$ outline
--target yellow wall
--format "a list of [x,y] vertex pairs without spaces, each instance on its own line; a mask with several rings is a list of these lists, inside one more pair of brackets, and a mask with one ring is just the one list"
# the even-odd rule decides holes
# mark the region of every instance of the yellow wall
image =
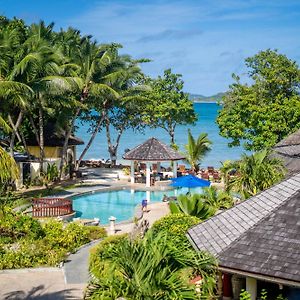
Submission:
[[[59,149],[62,147],[47,147],[47,145],[44,149],[45,153],[45,158],[59,158]],[[38,158],[40,157],[40,148],[37,146],[28,146],[28,150],[31,155],[33,155]]]

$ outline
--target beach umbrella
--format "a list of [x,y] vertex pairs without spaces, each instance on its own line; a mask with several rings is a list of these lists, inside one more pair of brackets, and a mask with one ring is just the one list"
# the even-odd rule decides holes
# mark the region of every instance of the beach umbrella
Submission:
[[188,175],[186,176],[182,176],[177,178],[173,178],[172,181],[172,183],[170,185],[174,187],[185,187],[189,188],[200,187],[209,187],[211,182],[197,177],[193,175]]

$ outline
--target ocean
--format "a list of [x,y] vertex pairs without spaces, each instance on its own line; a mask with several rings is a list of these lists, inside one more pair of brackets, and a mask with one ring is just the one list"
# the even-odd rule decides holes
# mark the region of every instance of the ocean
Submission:
[[[187,141],[187,134],[188,128],[190,128],[194,137],[198,137],[200,133],[204,132],[208,133],[208,138],[212,141],[211,150],[205,157],[201,163],[202,167],[212,166],[216,167],[220,167],[222,161],[229,160],[237,160],[245,150],[241,147],[236,147],[232,148],[228,147],[228,140],[219,135],[219,129],[216,123],[217,114],[221,107],[215,103],[195,103],[194,105],[198,118],[198,119],[195,125],[183,126],[178,126],[175,131],[175,140],[182,151]],[[127,162],[121,159],[125,149],[131,149],[147,140],[149,138],[154,137],[168,144],[170,143],[170,138],[167,132],[160,128],[154,129],[146,128],[144,133],[135,132],[132,130],[125,131],[121,139],[118,151],[118,163],[124,164]],[[109,157],[107,146],[105,130],[103,129],[97,136],[84,159],[108,159]],[[88,142],[90,135],[87,124],[81,124],[78,122],[76,136],[80,137],[86,143]],[[85,145],[77,146],[77,156],[78,158]],[[115,137],[113,133],[111,137]]]

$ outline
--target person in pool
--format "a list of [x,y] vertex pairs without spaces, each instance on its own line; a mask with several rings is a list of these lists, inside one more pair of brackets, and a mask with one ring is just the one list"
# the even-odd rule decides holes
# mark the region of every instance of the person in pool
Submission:
[[143,212],[147,212],[147,199],[143,199],[142,202],[142,210]]

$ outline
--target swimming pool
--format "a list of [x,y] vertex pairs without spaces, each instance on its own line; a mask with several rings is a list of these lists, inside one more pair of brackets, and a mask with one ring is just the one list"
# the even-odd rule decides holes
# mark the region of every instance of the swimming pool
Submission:
[[[146,198],[146,192],[144,191],[125,189],[122,190],[102,191],[80,195],[73,197],[73,209],[77,212],[75,216],[85,219],[99,218],[101,224],[109,224],[108,220],[110,216],[115,216],[119,222],[131,219],[133,217],[136,205],[141,204],[141,201]],[[175,190],[164,190],[160,191],[150,191],[150,203],[162,201],[164,194],[171,196],[175,196]],[[182,188],[177,190],[177,194],[187,193],[188,189]],[[195,192],[201,192],[201,188],[197,188],[192,191]]]

